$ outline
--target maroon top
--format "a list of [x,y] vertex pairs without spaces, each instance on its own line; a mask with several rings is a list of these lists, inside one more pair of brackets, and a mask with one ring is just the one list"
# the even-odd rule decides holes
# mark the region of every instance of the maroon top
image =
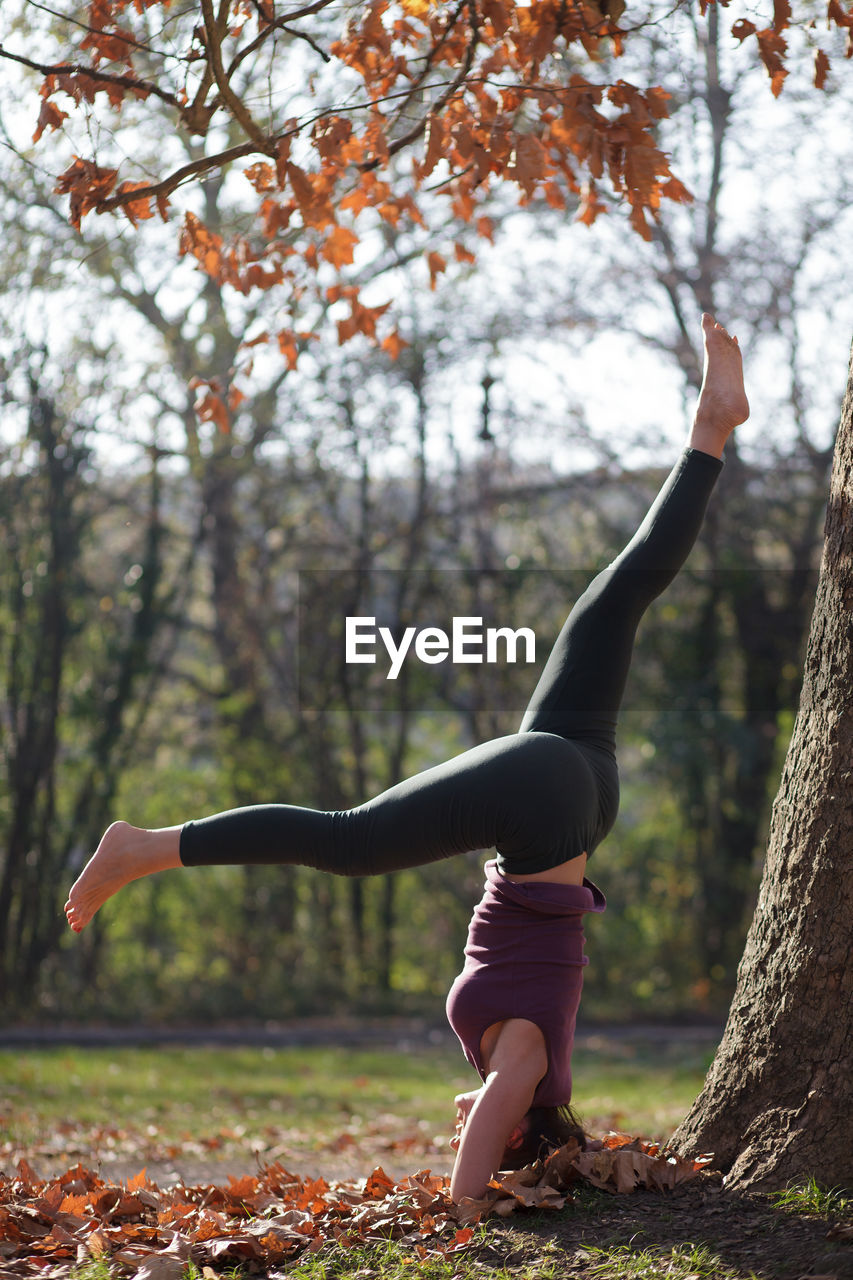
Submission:
[[586,878],[582,885],[565,885],[552,882],[513,882],[501,874],[494,860],[485,864],[486,880],[484,895],[473,913],[465,949],[465,964],[447,996],[447,1016],[469,1062],[486,1079],[480,1047],[482,1036],[492,1024],[511,1018],[523,1018],[536,1024],[543,1033],[550,1066],[535,1090],[533,1106],[552,1106],[568,1103],[571,1097],[571,1054],[585,966],[588,962],[584,952],[583,913],[605,911],[606,901],[600,890]]

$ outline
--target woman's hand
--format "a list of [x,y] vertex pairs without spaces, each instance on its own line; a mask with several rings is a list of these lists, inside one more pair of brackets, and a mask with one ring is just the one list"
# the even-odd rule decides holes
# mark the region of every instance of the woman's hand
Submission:
[[454,1136],[450,1141],[450,1145],[454,1150],[458,1150],[464,1129],[471,1111],[480,1095],[482,1088],[461,1094],[455,1096],[456,1113],[455,1132]]

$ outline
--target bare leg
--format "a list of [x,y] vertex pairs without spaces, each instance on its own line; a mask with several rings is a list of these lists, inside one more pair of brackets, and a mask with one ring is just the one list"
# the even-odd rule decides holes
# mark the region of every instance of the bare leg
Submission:
[[745,421],[749,414],[749,406],[744,387],[741,354],[736,337],[732,337],[708,313],[704,313],[702,319],[704,343],[704,366],[703,381],[689,442],[691,447],[720,458],[726,441],[733,428]]
[[124,822],[115,822],[105,832],[96,851],[71,889],[64,909],[70,926],[79,933],[106,900],[131,881],[161,870],[180,867],[179,844],[181,827],[174,827],[150,831],[133,827]]

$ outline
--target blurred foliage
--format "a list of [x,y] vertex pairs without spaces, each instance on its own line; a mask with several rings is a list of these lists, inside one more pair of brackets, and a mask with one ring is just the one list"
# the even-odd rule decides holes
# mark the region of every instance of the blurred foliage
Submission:
[[[117,813],[144,827],[168,825],[250,801],[278,800],[344,808],[413,771],[450,756],[485,733],[512,732],[535,680],[531,668],[407,664],[396,683],[369,669],[372,687],[349,684],[340,645],[326,646],[339,610],[384,608],[393,627],[494,609],[494,620],[535,628],[540,664],[567,608],[588,579],[613,533],[589,522],[591,485],[604,519],[621,521],[625,538],[661,474],[593,475],[558,486],[533,472],[523,477],[517,501],[504,486],[498,517],[488,519],[495,563],[516,547],[517,568],[480,576],[446,568],[435,577],[420,570],[337,571],[334,592],[315,571],[304,576],[309,590],[321,586],[320,612],[296,614],[304,547],[296,535],[269,553],[270,528],[247,521],[235,534],[234,554],[249,564],[259,542],[267,548],[262,589],[242,597],[241,638],[264,637],[253,656],[248,686],[231,691],[221,653],[210,590],[211,552],[202,546],[188,561],[194,528],[181,479],[162,479],[158,518],[169,531],[158,571],[163,580],[180,565],[180,607],[174,586],[152,598],[149,647],[140,653],[109,759],[112,781],[92,815],[102,824]],[[20,1017],[185,1021],[361,1011],[437,1014],[460,961],[470,909],[482,888],[481,858],[476,854],[377,880],[343,881],[302,868],[224,867],[168,873],[133,884],[108,904],[81,938],[49,933],[38,979],[11,986],[6,1011]],[[706,570],[684,574],[641,631],[622,734],[623,802],[619,824],[590,867],[610,898],[608,916],[590,923],[592,961],[587,974],[586,1009],[592,1016],[658,1016],[722,1010],[748,918],[766,809],[776,782],[771,768],[763,774],[763,798],[746,859],[714,851],[731,893],[720,909],[707,895],[708,795],[689,788],[693,770],[713,768],[712,793],[733,796],[748,733],[743,678],[747,663],[727,602],[738,579]],[[95,757],[112,637],[133,635],[138,561],[151,528],[142,476],[129,484],[103,471],[76,495],[78,518],[91,531],[69,605],[76,639],[63,671],[57,716],[54,849],[67,842],[57,873],[38,889],[57,909],[86,850],[72,824]],[[376,480],[372,515],[393,563],[408,532],[397,479]],[[243,479],[250,512],[259,511],[257,489],[302,493],[317,480],[292,461],[286,468],[269,463]],[[563,544],[565,560],[590,566],[586,571],[524,569],[524,530],[542,525]],[[447,566],[476,554],[465,538],[445,540],[445,515],[424,520],[423,555]],[[775,762],[790,724],[795,682],[785,670],[785,700],[774,725]],[[335,479],[340,505],[357,514],[357,484],[340,472]],[[713,661],[698,641],[709,634],[709,619],[717,619]],[[30,646],[37,622],[14,622]],[[300,684],[277,648],[283,635]],[[315,523],[310,534],[315,562],[323,528]],[[716,927],[720,940],[709,964],[708,936]],[[301,660],[315,649],[324,651],[317,667]],[[446,511],[450,477],[438,476]],[[464,502],[465,469],[454,480]],[[38,839],[29,861],[38,870]],[[136,503],[137,519],[121,519]]]

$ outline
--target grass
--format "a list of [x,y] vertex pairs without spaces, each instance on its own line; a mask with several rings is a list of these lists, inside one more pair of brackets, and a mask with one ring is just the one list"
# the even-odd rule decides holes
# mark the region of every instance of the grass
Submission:
[[[109,1126],[155,1133],[161,1141],[181,1142],[187,1137],[226,1133],[246,1140],[270,1130],[296,1131],[309,1143],[313,1136],[346,1132],[383,1116],[441,1134],[452,1131],[453,1094],[476,1083],[460,1054],[450,1047],[423,1046],[416,1049],[282,1048],[63,1048],[0,1052],[0,1141],[27,1147],[64,1126]],[[575,1054],[576,1106],[592,1131],[621,1127],[658,1139],[670,1133],[699,1090],[710,1055],[691,1048],[664,1053],[641,1045],[623,1044]]]
[[[93,1258],[74,1269],[71,1275],[71,1280],[113,1280],[109,1265],[104,1258]],[[200,1272],[198,1277],[187,1277],[187,1280],[200,1280]]]
[[[455,1047],[426,1045],[378,1049],[260,1048],[43,1049],[0,1053],[0,1168],[21,1152],[44,1177],[80,1160],[109,1174],[109,1160],[123,1159],[131,1174],[147,1163],[155,1180],[165,1181],[164,1142],[173,1140],[188,1168],[194,1149],[199,1180],[227,1181],[226,1174],[254,1172],[257,1160],[281,1159],[292,1171],[305,1174],[311,1165],[329,1179],[364,1176],[377,1162],[392,1171],[393,1150],[402,1173],[427,1165],[442,1171],[451,1165],[448,1146],[431,1145],[430,1134],[449,1136],[453,1094],[473,1082]],[[725,1200],[698,1187],[677,1199],[643,1194],[614,1198],[583,1185],[561,1214],[518,1214],[504,1223],[489,1219],[463,1251],[445,1255],[429,1237],[420,1250],[407,1241],[365,1242],[349,1248],[330,1242],[316,1253],[305,1253],[276,1275],[292,1280],[592,1280],[789,1280],[821,1267],[831,1275],[847,1245],[826,1239],[826,1218],[853,1215],[853,1195],[821,1186],[812,1178],[773,1196]],[[576,1103],[593,1132],[614,1126],[655,1138],[669,1134],[700,1087],[711,1050],[604,1039],[584,1046],[575,1056]],[[97,1259],[76,1266],[68,1280],[122,1280],[122,1269]],[[419,1145],[396,1147],[385,1139],[409,1132],[420,1134]],[[232,1134],[220,1151],[205,1148],[204,1135]],[[181,1280],[203,1280],[211,1274],[188,1263]],[[250,1271],[236,1267],[223,1273],[223,1280],[250,1280]],[[113,1150],[110,1127],[124,1132]],[[341,1148],[334,1139],[343,1133],[349,1141]]]
[[594,1280],[699,1280],[753,1280],[755,1273],[729,1267],[715,1253],[703,1246],[685,1244],[666,1249],[650,1249],[634,1250],[629,1244],[608,1250],[590,1249],[591,1260],[600,1254],[601,1261],[592,1261],[588,1274]]
[[793,1183],[780,1192],[772,1193],[770,1197],[775,1206],[798,1213],[811,1213],[826,1216],[848,1212],[853,1208],[853,1197],[841,1187],[824,1188],[812,1176],[802,1182]]
[[[483,1275],[483,1264],[476,1260],[476,1249],[472,1256],[458,1255],[419,1258],[409,1247],[391,1241],[343,1250],[334,1246],[312,1255],[304,1255],[288,1272],[289,1280],[344,1280],[348,1277],[360,1280],[465,1280]],[[552,1258],[541,1256],[527,1266],[509,1268],[500,1266],[487,1268],[489,1280],[553,1280],[560,1272],[560,1259],[556,1255]]]
[[219,1048],[61,1049],[0,1053],[0,1096],[7,1105],[0,1104],[0,1142],[14,1140],[20,1147],[36,1143],[70,1125],[83,1130],[101,1126],[136,1131],[162,1142],[179,1144],[191,1138],[208,1140],[221,1133],[250,1147],[252,1137],[276,1131],[308,1144],[317,1134],[327,1138],[384,1116],[415,1119],[439,1132],[449,1129],[452,1095],[469,1082],[462,1062],[448,1050],[418,1054],[386,1050]]

